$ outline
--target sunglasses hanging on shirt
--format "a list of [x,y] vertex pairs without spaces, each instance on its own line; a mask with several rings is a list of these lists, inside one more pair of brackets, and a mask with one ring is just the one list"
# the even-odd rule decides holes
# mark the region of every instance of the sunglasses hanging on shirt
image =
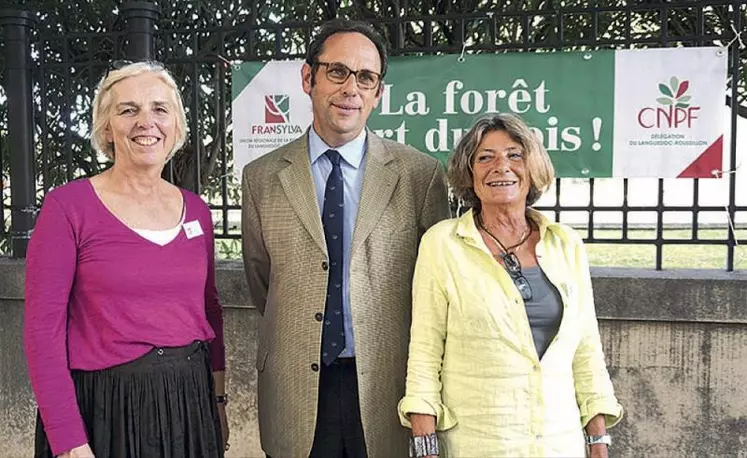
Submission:
[[490,237],[503,252],[500,256],[503,262],[503,266],[507,270],[519,292],[524,300],[528,301],[532,299],[532,291],[530,283],[522,273],[520,261],[513,250],[522,245],[528,238],[531,233],[530,229],[525,230],[522,234],[518,243],[508,248],[495,237],[485,226],[479,214],[476,219],[479,227]]

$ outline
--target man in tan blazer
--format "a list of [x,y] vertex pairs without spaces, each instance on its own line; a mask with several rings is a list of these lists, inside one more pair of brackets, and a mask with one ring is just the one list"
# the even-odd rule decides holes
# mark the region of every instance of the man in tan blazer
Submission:
[[269,457],[384,458],[407,456],[408,435],[398,421],[397,404],[404,392],[411,311],[411,283],[420,237],[430,226],[449,216],[445,176],[438,161],[405,145],[380,138],[365,128],[366,120],[381,98],[387,61],[386,48],[382,38],[366,23],[336,20],[326,23],[310,45],[302,72],[303,90],[311,96],[314,119],[311,129],[300,138],[247,165],[243,172],[243,255],[252,301],[260,312],[257,362],[260,436],[263,449]]

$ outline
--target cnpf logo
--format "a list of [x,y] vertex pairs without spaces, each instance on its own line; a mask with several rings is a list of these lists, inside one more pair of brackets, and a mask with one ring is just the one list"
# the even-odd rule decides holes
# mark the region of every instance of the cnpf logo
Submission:
[[289,115],[290,107],[288,94],[277,94],[275,95],[265,95],[265,123],[271,124],[284,123],[290,123]]
[[691,106],[691,95],[687,92],[690,88],[689,81],[680,81],[674,76],[669,79],[669,84],[663,83],[659,83],[658,88],[661,95],[655,99],[659,106],[651,106],[642,108],[638,113],[637,119],[640,126],[647,129],[654,128],[691,128],[694,120],[699,118],[695,115],[701,108],[696,106]]

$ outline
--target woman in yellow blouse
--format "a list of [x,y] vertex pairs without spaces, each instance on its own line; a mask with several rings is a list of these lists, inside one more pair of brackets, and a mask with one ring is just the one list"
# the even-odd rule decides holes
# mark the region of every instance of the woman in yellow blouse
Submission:
[[586,252],[579,236],[571,228],[552,222],[531,207],[554,180],[554,169],[544,148],[524,122],[514,115],[501,114],[481,120],[461,139],[449,163],[448,177],[454,193],[472,208],[460,217],[434,225],[422,238],[415,271],[411,335],[405,396],[398,405],[402,424],[413,429],[409,456],[480,457],[584,457],[588,451],[595,458],[607,457],[610,440],[606,430],[621,419],[622,413],[607,371],[599,335]]

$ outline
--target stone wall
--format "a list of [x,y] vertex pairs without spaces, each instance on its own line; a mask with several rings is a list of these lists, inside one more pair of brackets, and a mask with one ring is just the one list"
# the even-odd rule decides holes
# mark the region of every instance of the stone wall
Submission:
[[[693,457],[712,456],[747,457],[747,384],[740,382],[747,378],[747,272],[693,271],[657,272],[646,269],[596,269],[592,272],[603,344],[618,396],[627,411],[623,423],[611,430],[614,442],[611,457]],[[225,308],[225,331],[228,361],[227,388],[231,398],[228,409],[231,426],[231,450],[227,457],[262,457],[257,431],[255,354],[256,348],[256,311],[250,307],[241,265],[237,263],[219,263],[219,288]],[[0,418],[0,457],[26,457],[32,455],[35,408],[27,377],[22,348],[23,284],[23,261],[0,259]]]

